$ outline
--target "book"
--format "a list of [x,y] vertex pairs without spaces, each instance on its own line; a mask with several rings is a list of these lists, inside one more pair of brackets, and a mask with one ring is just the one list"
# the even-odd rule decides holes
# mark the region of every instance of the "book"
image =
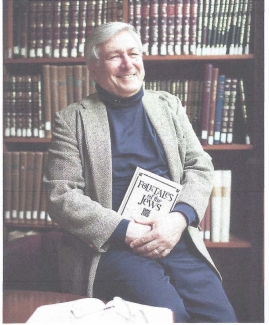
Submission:
[[232,79],[230,78],[226,78],[225,82],[224,91],[224,101],[222,111],[221,131],[220,138],[220,143],[225,144],[227,141],[228,124],[229,116],[229,109],[230,101],[231,87]]
[[183,32],[182,28],[183,18],[183,0],[175,0],[175,42],[175,53],[176,55],[180,55],[182,52],[182,42]]
[[174,316],[172,311],[170,309],[163,307],[156,307],[127,301],[115,296],[111,301],[105,303],[101,300],[96,298],[84,298],[73,301],[42,306],[37,308],[36,310],[28,320],[27,323],[38,323],[42,322],[49,323],[65,323],[78,322],[103,323],[163,323],[173,323]]
[[61,32],[61,8],[62,2],[59,0],[55,0],[53,3],[53,37],[52,41],[53,53],[53,57],[55,58],[59,58],[60,56],[60,52]]
[[235,45],[236,39],[236,33],[238,20],[239,10],[240,0],[235,0],[234,3],[234,9],[232,15],[231,26],[230,31],[229,48],[228,53],[231,54],[237,54],[235,53],[235,49],[236,43]]
[[226,142],[230,144],[233,143],[234,122],[236,105],[237,95],[237,86],[238,80],[235,78],[233,78],[231,83],[231,87],[229,103],[228,122],[228,124]]
[[80,9],[79,5],[79,1],[71,1],[70,4],[70,14],[69,33],[69,49],[70,57],[74,57],[74,58],[78,57],[78,45],[79,25],[79,9]]
[[212,85],[212,81],[213,65],[209,63],[207,63],[205,69],[205,74],[203,88],[203,98],[202,109],[201,136],[201,144],[203,145],[207,145],[208,143],[208,139],[209,121],[210,107],[211,99]]
[[205,55],[206,53],[206,49],[208,30],[208,22],[209,16],[210,4],[210,0],[206,0],[204,1],[203,10],[203,21],[202,38],[201,51],[201,55]]
[[37,2],[33,1],[29,1],[31,2],[28,2],[28,20],[29,18],[28,27],[28,57],[31,58],[35,58],[36,56],[36,43],[37,39],[36,35],[37,23]]
[[244,37],[243,48],[243,53],[245,54],[249,54],[250,52],[250,42],[251,30],[252,12],[252,0],[247,0],[249,1],[248,6],[247,13],[246,24],[246,28]]
[[37,1],[36,6],[36,36],[35,34],[36,40],[36,53],[35,57],[42,58],[44,57],[44,33],[44,20],[43,16],[44,12],[44,5],[43,1]]
[[46,64],[44,65],[43,66],[43,104],[44,110],[45,130],[45,137],[47,138],[51,138],[52,134],[52,115],[51,94],[50,77],[51,79],[50,72],[50,66]]
[[225,80],[225,76],[223,75],[219,75],[218,80],[217,90],[216,101],[215,121],[214,124],[214,144],[218,144],[220,143],[221,125],[222,117],[222,113],[224,102],[224,94]]
[[148,0],[142,0],[141,3],[141,32],[142,50],[144,55],[149,55],[149,40],[150,32],[149,34],[150,24],[150,1]]
[[210,197],[208,206],[207,207],[204,218],[203,217],[204,223],[204,239],[206,240],[210,240],[211,238],[211,197]]
[[162,55],[167,55],[167,0],[160,0],[159,5],[159,54]]
[[169,55],[173,55],[175,54],[174,49],[174,43],[175,25],[175,0],[167,0],[167,54]]
[[42,175],[43,165],[42,167],[43,159],[43,152],[35,152],[34,162],[33,183],[33,195],[32,216],[32,222],[34,223],[38,223],[38,219],[40,203],[41,187],[42,179]]
[[190,54],[196,54],[197,39],[197,35],[198,13],[198,0],[191,0],[190,5],[190,38],[189,36],[190,42],[189,48],[190,50]]
[[222,174],[221,170],[214,170],[213,183],[213,189],[211,195],[211,241],[214,242],[220,242],[221,216],[222,204],[221,206],[222,198]]
[[83,57],[84,55],[84,49],[86,37],[86,33],[87,15],[87,8],[88,2],[86,1],[79,1],[79,14],[78,18],[79,22],[78,31],[78,41],[77,56],[79,57]]
[[207,27],[207,32],[206,43],[204,49],[204,55],[209,55],[210,53],[211,44],[213,28],[214,11],[215,7],[215,0],[211,0],[209,4],[208,18]]
[[237,54],[243,54],[243,48],[244,38],[246,27],[247,13],[248,5],[249,1],[248,0],[244,0],[244,2],[242,10],[242,16],[240,29],[238,43],[238,47]]
[[60,30],[60,57],[64,58],[69,57],[70,51],[69,52],[70,38],[70,16],[71,14],[70,9],[71,1],[62,1],[61,7],[61,11]]
[[229,242],[230,238],[230,230],[231,208],[231,198],[232,176],[232,171],[230,170],[221,170],[222,174],[221,199],[221,214],[220,235],[220,242]]
[[57,66],[58,77],[57,78],[58,81],[57,88],[59,102],[58,107],[59,105],[59,110],[63,109],[63,108],[67,107],[67,81],[66,70],[66,66]]
[[203,24],[203,1],[199,1],[198,4],[198,9],[197,26],[197,44],[196,53],[197,55],[201,55],[202,53],[202,42]]
[[43,4],[43,20],[44,18],[43,27],[43,36],[44,56],[45,58],[49,58],[52,57],[53,53],[53,48],[52,44],[53,40],[53,28],[52,30],[53,22],[53,2],[49,1],[44,1]]
[[213,68],[212,77],[212,83],[211,87],[212,87],[211,93],[210,108],[209,118],[208,135],[208,143],[209,145],[213,145],[214,143],[214,130],[216,107],[217,86],[218,81],[219,69],[220,68]]
[[11,222],[11,214],[12,188],[11,174],[12,172],[12,153],[10,152],[4,152],[3,155],[3,204],[3,208],[4,218],[5,222]]
[[190,41],[190,0],[183,0],[183,24],[182,46],[182,54],[186,55],[190,54],[190,47],[189,49]]
[[35,153],[33,152],[27,152],[27,167],[26,176],[27,180],[26,189],[26,197],[25,216],[25,222],[27,223],[31,223],[32,221],[32,211],[33,197],[34,177],[34,167]]
[[18,218],[20,223],[24,223],[25,219],[26,197],[27,177],[27,152],[20,152],[20,163],[19,178],[20,176],[19,183],[19,191],[20,195],[19,204],[19,213]]
[[159,35],[158,22],[159,13],[158,15],[159,7],[159,5],[158,0],[152,0],[150,4],[150,28],[149,33],[150,31],[149,40],[149,51],[151,55],[158,55],[158,39]]
[[219,30],[218,29],[219,26],[218,25],[220,18],[221,20],[220,13],[221,2],[225,2],[226,1],[216,0],[215,5],[213,16],[212,35],[210,42],[210,47],[209,54],[212,55],[217,55],[217,39]]
[[[38,223],[40,224],[44,224],[46,223],[47,211],[47,194],[44,182],[42,182],[40,192],[40,205],[39,210]],[[44,175],[44,174],[47,163],[48,157],[48,152],[43,152],[42,171],[42,180]]]
[[11,190],[12,194],[11,207],[11,218],[12,222],[18,222],[19,201],[20,196],[19,189],[19,179],[20,159],[19,152],[12,152],[11,165]]
[[147,217],[152,216],[154,217],[163,214],[167,214],[172,210],[175,205],[182,186],[179,184],[160,176],[138,167],[137,167],[120,206],[118,210],[120,214],[128,219],[137,217],[141,215]]

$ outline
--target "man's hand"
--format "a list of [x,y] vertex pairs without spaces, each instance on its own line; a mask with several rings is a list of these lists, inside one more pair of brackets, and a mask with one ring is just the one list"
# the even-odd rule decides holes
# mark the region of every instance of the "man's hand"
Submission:
[[137,239],[142,237],[151,230],[151,226],[149,225],[145,225],[136,223],[133,221],[132,220],[129,224],[126,232],[125,243],[129,245],[132,242]]
[[183,214],[177,212],[173,212],[163,217],[148,218],[144,217],[139,218],[135,219],[136,223],[142,225],[146,225],[151,226],[152,229],[141,237],[134,240],[130,243],[130,247],[132,248],[134,252],[141,256],[153,258],[158,258],[167,256],[177,243],[181,237],[183,232],[187,226],[187,221]]

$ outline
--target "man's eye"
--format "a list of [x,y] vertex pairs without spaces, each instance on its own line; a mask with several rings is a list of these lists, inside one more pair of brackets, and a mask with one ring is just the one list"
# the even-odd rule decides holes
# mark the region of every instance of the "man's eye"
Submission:
[[119,55],[114,55],[110,57],[109,56],[109,60],[113,60],[114,59],[119,58]]

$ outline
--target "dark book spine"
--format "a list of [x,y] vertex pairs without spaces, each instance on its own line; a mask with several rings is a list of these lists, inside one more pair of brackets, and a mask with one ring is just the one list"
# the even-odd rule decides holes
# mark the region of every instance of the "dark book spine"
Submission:
[[7,223],[11,223],[11,212],[12,192],[11,171],[12,165],[12,153],[10,152],[4,152],[3,155],[3,203],[4,221]]
[[202,111],[201,132],[201,144],[203,145],[207,145],[208,143],[208,137],[210,109],[211,96],[212,86],[212,81],[213,65],[211,64],[206,64],[204,81],[203,90],[203,96]]
[[225,82],[224,95],[224,102],[222,112],[221,132],[220,137],[220,143],[225,144],[227,141],[228,124],[229,116],[229,105],[231,89],[231,84],[232,80],[230,78],[226,78]]
[[20,41],[21,35],[20,24],[22,12],[22,9],[23,3],[18,1],[12,1],[14,2],[10,2],[10,7],[12,4],[13,8],[12,7],[13,15],[13,19],[10,21],[13,21],[13,57],[16,58],[20,57]]
[[208,24],[209,16],[210,4],[210,0],[206,0],[204,1],[203,12],[203,23],[202,40],[202,49],[201,54],[204,55],[206,54],[206,47],[208,35]]
[[20,160],[19,179],[19,190],[20,194],[19,203],[19,213],[18,218],[21,224],[25,222],[25,220],[26,196],[26,191],[25,191],[27,184],[27,177],[26,173],[27,165],[27,152],[20,152]]
[[241,25],[239,38],[238,45],[238,54],[243,54],[243,47],[244,37],[246,26],[247,11],[248,5],[248,0],[244,0],[244,2],[242,10],[242,23]]
[[243,13],[244,4],[244,0],[239,0],[239,5],[237,21],[235,36],[234,47],[234,54],[239,54],[239,46],[242,23]]
[[141,36],[141,14],[142,16],[141,9],[142,11],[141,5],[141,1],[139,0],[135,0],[134,3],[134,26],[138,34]]
[[74,58],[78,57],[78,45],[79,25],[79,1],[71,1],[70,4],[70,13],[69,32],[69,49],[70,57],[74,57]]
[[160,0],[159,5],[159,54],[162,55],[167,55],[167,0]]
[[197,38],[197,34],[198,16],[198,0],[191,0],[190,11],[190,54],[196,54]]
[[183,0],[183,29],[182,48],[182,54],[188,55],[190,52],[189,46],[190,44],[190,0]]
[[79,19],[78,36],[78,41],[77,56],[79,57],[83,57],[84,55],[84,49],[86,38],[86,22],[87,6],[88,2],[86,1],[79,1],[79,14],[78,21]]
[[158,23],[159,13],[158,15],[159,9],[159,7],[158,0],[152,0],[150,4],[150,37],[149,42],[150,54],[153,55],[158,55],[158,36],[159,34]]
[[53,56],[53,48],[52,44],[53,36],[53,5],[52,1],[44,1],[43,4],[43,20],[44,18],[43,26],[44,50],[44,56],[45,58],[49,58]]
[[174,45],[175,27],[175,0],[167,0],[167,54],[169,55],[173,55],[175,54],[174,49]]
[[203,26],[203,1],[199,1],[198,4],[198,15],[197,32],[197,46],[196,53],[197,55],[201,55],[202,53],[202,44]]
[[183,32],[182,28],[183,20],[183,0],[175,0],[175,54],[177,55],[181,55],[182,51],[182,42]]
[[247,0],[249,1],[248,6],[247,15],[246,28],[244,37],[244,41],[243,48],[244,48],[243,53],[245,54],[249,54],[250,52],[250,43],[251,29],[252,11],[252,0]]
[[23,115],[23,111],[22,113],[23,107],[23,101],[22,82],[22,77],[21,75],[17,75],[16,78],[16,120],[16,136],[18,137],[22,137],[22,133],[23,121],[22,123]]
[[216,110],[216,105],[217,87],[219,71],[219,68],[213,68],[212,79],[211,99],[210,106],[209,123],[208,142],[209,145],[213,145],[214,143],[214,129]]
[[222,36],[224,33],[224,24],[225,26],[224,19],[225,15],[226,3],[230,0],[224,0],[220,2],[219,12],[219,16],[217,28],[216,43],[215,48],[215,52],[214,52],[216,55],[220,55],[221,53],[221,42]]
[[41,189],[42,177],[42,173],[43,165],[42,167],[43,161],[43,152],[35,152],[34,163],[34,172],[33,178],[34,176],[33,187],[33,196],[32,215],[32,219],[33,223],[38,223],[39,210],[40,206]]
[[27,135],[27,129],[28,125],[27,120],[28,115],[27,117],[28,110],[27,112],[28,106],[27,108],[28,100],[27,94],[28,84],[28,80],[30,76],[28,75],[23,75],[22,78],[22,96],[21,115],[21,121],[22,125],[21,130],[21,135],[22,137],[26,137]]
[[28,6],[27,1],[23,1],[25,2],[21,2],[22,7],[21,10],[20,24],[19,28],[20,32],[20,43],[19,47],[20,47],[19,57],[23,58],[27,58],[28,54],[28,19],[29,21],[28,12]]
[[32,77],[31,75],[27,75],[25,79],[25,93],[24,98],[25,96],[25,119],[26,137],[32,137]]
[[218,28],[218,23],[220,19],[220,12],[221,0],[216,0],[215,5],[214,13],[213,17],[212,36],[210,44],[210,55],[217,55],[217,46]]
[[123,21],[123,0],[117,0],[119,1],[115,1],[117,5],[117,15],[116,20],[113,18],[113,22],[114,21],[118,20],[116,21]]
[[53,3],[53,43],[52,41],[53,47],[53,57],[55,58],[59,58],[60,56],[60,52],[61,32],[61,8],[62,2],[58,0],[55,0]]
[[102,24],[108,23],[107,22],[107,0],[103,0],[102,3]]
[[6,137],[10,137],[10,128],[11,112],[11,108],[12,92],[10,92],[9,87],[9,76],[4,76],[3,85],[3,109],[4,111],[3,120],[4,136]]
[[212,38],[213,23],[213,19],[215,6],[215,0],[211,0],[210,2],[208,16],[207,36],[206,40],[205,53],[203,54],[208,55],[210,54],[210,46]]
[[235,1],[233,0],[229,0],[229,4],[227,11],[227,17],[225,21],[224,32],[224,34],[222,40],[222,54],[227,54],[228,52],[228,39],[231,32],[231,27],[233,16]]
[[236,35],[238,19],[239,10],[239,6],[240,0],[235,0],[234,3],[234,8],[232,16],[231,24],[230,33],[227,46],[228,46],[228,53],[231,54],[235,54],[235,47]]
[[70,39],[70,18],[71,13],[70,8],[70,1],[62,1],[61,10],[61,14],[60,29],[61,33],[60,40],[60,56],[63,57],[69,57],[70,53],[69,49]]
[[95,20],[95,25],[98,26],[102,24],[102,4],[103,6],[102,0],[96,0],[96,5]]
[[95,27],[96,25],[95,21],[95,17],[96,1],[89,1],[87,5],[87,11],[86,28],[86,38],[89,37],[89,36]]
[[148,55],[149,55],[149,40],[150,16],[150,1],[148,0],[142,0],[141,3],[141,38],[143,50],[143,54]]
[[37,2],[35,1],[31,1],[29,2],[28,3],[28,19],[29,17],[28,24],[28,57],[31,58],[35,58],[36,56],[36,39],[37,19]]
[[128,23],[132,25],[135,25],[134,14],[134,0],[129,0],[128,3]]
[[232,79],[231,86],[230,98],[229,103],[228,125],[227,131],[227,135],[226,142],[230,144],[233,143],[233,137],[234,123],[235,113],[237,94],[237,86],[238,80],[236,79]]
[[39,102],[38,85],[36,76],[32,76],[32,136],[35,137],[39,137]]
[[43,1],[37,1],[36,6],[36,57],[42,58],[43,56],[44,58],[44,46],[43,48],[44,42],[44,14],[43,16],[44,10],[44,6]]
[[32,221],[32,212],[33,196],[34,176],[34,159],[35,153],[33,152],[27,152],[27,166],[26,173],[27,181],[26,192],[26,196],[25,217],[25,222],[27,223],[31,223]]
[[19,200],[20,196],[19,189],[19,177],[20,159],[19,152],[12,152],[11,165],[11,189],[12,193],[11,208],[11,221],[16,224],[19,220]]

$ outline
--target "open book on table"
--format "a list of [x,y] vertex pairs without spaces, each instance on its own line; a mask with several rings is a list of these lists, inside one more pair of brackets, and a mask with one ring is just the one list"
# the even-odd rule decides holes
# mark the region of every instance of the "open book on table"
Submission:
[[58,303],[50,305],[45,305],[37,308],[33,314],[26,323],[48,323],[46,324],[55,323],[83,323],[90,322],[87,324],[103,323],[101,324],[122,323],[173,323],[173,313],[170,309],[161,307],[155,307],[126,301],[116,296],[114,299],[105,304],[103,301],[95,298],[84,298],[70,302]]

